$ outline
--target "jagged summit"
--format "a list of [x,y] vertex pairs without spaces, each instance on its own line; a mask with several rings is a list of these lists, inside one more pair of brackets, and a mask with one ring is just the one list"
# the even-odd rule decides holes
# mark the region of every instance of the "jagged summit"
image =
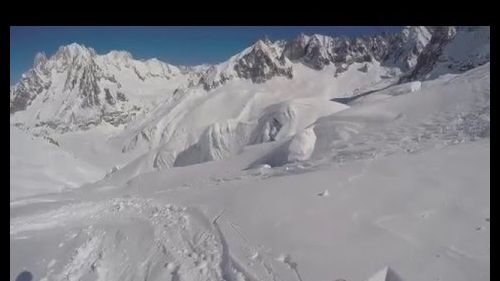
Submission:
[[282,41],[273,42],[266,38],[258,40],[249,47],[220,64],[210,66],[201,76],[199,83],[205,90],[212,90],[236,78],[248,79],[255,83],[261,83],[277,76],[284,76],[290,78],[293,76],[291,66],[281,56],[283,45]]
[[[56,53],[49,58],[44,53],[40,53],[35,56],[33,68],[23,74],[22,78],[11,90],[11,113],[22,112],[20,118],[25,125],[55,128],[63,131],[89,128],[104,122],[108,122],[114,125],[124,124],[143,106],[140,101],[132,101],[134,96],[141,95],[144,91],[148,94],[172,91],[183,84],[187,84],[188,77],[176,67],[155,59],[151,59],[144,61],[135,60],[129,52],[123,51],[112,51],[103,55],[97,54],[94,49],[75,43],[59,47]],[[165,83],[172,80],[176,83],[169,88]],[[32,110],[24,112],[29,106]]]
[[33,67],[35,68],[42,65],[46,63],[47,59],[46,54],[44,52],[40,52],[35,55],[34,63]]
[[70,60],[76,58],[89,58],[97,55],[94,49],[92,48],[88,48],[84,45],[83,44],[81,45],[77,43],[71,43],[71,44],[63,46],[60,47],[54,56],[55,59],[63,59]]
[[133,59],[133,58],[132,54],[126,51],[122,50],[112,50],[103,56],[108,57],[115,60],[120,60],[124,61]]

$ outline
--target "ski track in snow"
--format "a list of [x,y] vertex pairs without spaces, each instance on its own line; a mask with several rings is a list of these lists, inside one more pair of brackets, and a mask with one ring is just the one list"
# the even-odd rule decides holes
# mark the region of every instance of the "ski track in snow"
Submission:
[[[282,280],[260,253],[258,260],[270,278],[255,276],[240,262],[233,258],[228,244],[220,226],[221,216],[211,222],[200,209],[157,204],[152,199],[132,198],[116,198],[107,201],[69,204],[54,210],[34,215],[17,217],[11,221],[10,233],[13,240],[32,238],[38,231],[54,229],[61,231],[73,229],[65,234],[66,239],[59,244],[60,249],[54,250],[53,257],[47,257],[52,261],[48,264],[45,279],[50,280],[67,280],[71,281],[92,279],[97,280],[216,280],[236,281]],[[66,262],[56,257],[69,244],[76,245],[71,256]],[[250,249],[257,249],[247,242],[245,248]],[[53,266],[60,260],[58,268]]]

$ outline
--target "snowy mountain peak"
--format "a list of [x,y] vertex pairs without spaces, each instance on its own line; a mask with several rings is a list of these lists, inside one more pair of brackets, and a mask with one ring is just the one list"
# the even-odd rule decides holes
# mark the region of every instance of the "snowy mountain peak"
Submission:
[[198,83],[203,86],[205,90],[211,90],[220,86],[236,78],[248,79],[255,83],[262,83],[276,76],[282,76],[292,78],[292,67],[282,56],[284,43],[281,41],[272,42],[271,40],[265,38],[258,40],[252,45],[241,52],[233,56],[227,61],[217,65],[211,66],[203,73]]
[[264,51],[268,49],[268,44],[271,44],[271,41],[263,39],[258,39],[254,45],[253,43],[252,49],[257,51],[262,50]]
[[269,38],[263,38],[265,39],[261,39],[257,40],[247,52],[243,52],[241,53],[247,55],[253,52],[263,52],[266,56],[273,57],[277,57],[281,55],[280,45],[278,41],[274,42],[268,39]]
[[333,38],[328,36],[317,34],[313,34],[310,38],[311,41],[313,42],[317,42],[322,45],[325,45]]
[[237,73],[238,77],[252,80],[253,82],[260,83],[270,79],[276,76],[284,76],[289,78],[293,77],[291,65],[287,64],[285,60],[281,56],[281,51],[279,47],[274,44],[269,40],[258,40],[253,46],[252,50],[240,58],[235,64],[234,69]]
[[409,38],[411,37],[414,38],[417,36],[422,35],[429,38],[430,40],[430,35],[432,35],[432,33],[433,29],[431,27],[421,26],[406,26],[402,29],[401,33],[404,37]]
[[47,58],[45,53],[44,52],[40,52],[35,55],[35,56],[33,68],[36,68],[42,66],[47,62]]
[[296,40],[306,43],[310,40],[310,36],[305,33],[301,32],[295,39]]
[[61,46],[58,50],[55,55],[55,58],[61,58],[72,59],[78,57],[82,57],[89,58],[94,56],[97,55],[94,49],[90,48],[87,48],[86,46],[78,44],[79,43],[72,43],[70,44],[65,46]]
[[[123,51],[112,51],[104,55],[98,55],[94,49],[75,43],[60,47],[55,54],[48,59],[44,54],[38,54],[35,58],[34,67],[23,75],[21,80],[11,92],[11,113],[23,111],[15,117],[23,124],[43,129],[48,123],[50,128],[63,132],[70,130],[88,129],[104,122],[117,126],[131,119],[138,110],[145,106],[141,98],[136,98],[132,102],[130,97],[141,95],[155,96],[161,93],[167,94],[187,83],[188,75],[184,75],[177,67],[162,62],[157,59],[152,59],[144,61],[134,60],[130,53]],[[171,85],[166,81],[175,80]],[[29,106],[30,110],[24,111]]]
[[410,27],[405,27],[402,32],[403,36],[407,41],[411,41],[412,45],[413,43],[416,49],[416,52],[421,52],[422,49],[428,44],[431,39],[432,35],[431,30],[433,30],[423,26],[412,26]]
[[127,61],[133,59],[133,58],[130,52],[119,50],[121,51],[115,50],[113,50],[103,56],[110,58],[114,60],[121,61]]

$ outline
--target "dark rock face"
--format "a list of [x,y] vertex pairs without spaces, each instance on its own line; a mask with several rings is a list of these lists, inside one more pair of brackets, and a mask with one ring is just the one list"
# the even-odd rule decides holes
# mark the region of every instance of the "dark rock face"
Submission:
[[278,76],[284,76],[291,79],[293,75],[291,67],[286,67],[284,60],[274,59],[270,56],[270,54],[259,48],[241,58],[238,62],[234,67],[234,69],[237,73],[239,77],[252,80],[252,82],[257,83],[261,83],[266,81],[273,77]]
[[276,76],[282,76],[291,79],[293,76],[293,71],[291,66],[287,64],[285,58],[281,56],[280,50],[275,50],[285,44],[282,42],[273,43],[268,40],[258,40],[251,48],[248,52],[232,63],[229,68],[234,70],[234,74],[230,71],[219,71],[216,66],[209,67],[201,77],[198,84],[202,85],[206,91],[216,88],[237,77],[250,80],[255,83],[262,83]]
[[120,101],[124,102],[128,101],[128,100],[125,95],[121,92],[118,91],[116,94],[117,95],[117,99]]
[[308,43],[305,48],[304,52],[303,61],[308,65],[315,69],[319,70],[323,69],[324,66],[328,65],[333,58],[326,48],[324,46],[325,42],[314,35],[313,37]]
[[455,35],[455,27],[444,26],[442,27],[438,27],[432,28],[433,31],[432,36],[430,41],[423,50],[417,60],[417,63],[414,69],[406,75],[403,76],[400,80],[400,82],[405,82],[414,80],[418,79],[422,77],[431,71],[434,67],[442,53],[443,48],[452,40]]
[[[211,66],[211,67],[207,69],[203,75],[201,77],[198,83],[198,84],[203,85],[203,88],[207,91],[214,89],[224,84],[228,81],[232,79],[233,77],[232,75],[228,75],[224,72],[218,73],[216,66]],[[210,79],[209,77],[217,76],[218,75],[219,75],[219,79]]]
[[109,90],[109,89],[106,88],[104,89],[105,93],[105,98],[107,103],[111,105],[114,105],[116,102],[114,98],[112,96]]
[[98,85],[98,81],[100,80],[98,69],[98,66],[92,61],[91,63],[83,67],[83,71],[80,78],[79,83],[79,89],[81,96],[83,100],[81,104],[82,108],[88,107],[97,106],[101,105],[101,102],[99,98],[100,90]]
[[301,33],[299,36],[285,44],[285,47],[283,51],[283,56],[288,58],[293,61],[298,60],[304,56],[306,55],[306,49],[308,42],[309,44],[309,39],[307,35]]
[[283,53],[284,56],[293,61],[299,61],[312,68],[318,70],[322,70],[326,65],[333,64],[340,66],[343,64],[351,64],[354,62],[370,62],[374,60],[379,60],[386,54],[387,50],[386,46],[387,44],[386,40],[381,36],[369,37],[364,37],[355,39],[343,38],[333,38],[325,36],[315,35],[308,37],[302,34],[300,36],[286,44]]
[[12,92],[11,95],[11,101],[10,112],[13,113],[21,110],[25,110],[27,106],[29,106],[34,98],[39,94],[50,87],[51,83],[50,81],[44,81],[36,70],[32,69],[27,74],[23,75],[23,77]]
[[[422,27],[409,27],[399,34],[386,34],[371,36],[363,36],[358,38],[332,37],[318,35],[308,36],[302,34],[297,37],[286,44],[282,55],[292,61],[301,62],[314,69],[319,70],[330,64],[334,64],[337,67],[346,68],[343,64],[349,65],[355,62],[360,63],[376,60],[384,64],[401,66],[405,71],[412,67],[407,62],[413,56],[418,56],[427,43],[426,38],[430,32],[428,28]],[[338,73],[344,72],[341,69]]]
[[368,70],[368,66],[366,63],[365,65],[358,69],[360,71],[366,73]]
[[[33,68],[25,74],[21,80],[11,91],[11,102],[10,109],[11,113],[23,110],[30,106],[33,100],[39,97],[42,102],[50,102],[51,95],[60,94],[68,96],[60,106],[58,114],[51,119],[40,120],[39,113],[36,118],[35,127],[45,127],[62,132],[66,132],[74,128],[85,130],[102,123],[103,121],[116,126],[127,123],[137,112],[134,108],[121,111],[120,103],[129,101],[124,93],[116,90],[121,87],[112,74],[105,74],[96,62],[96,55],[93,50],[76,44],[60,47],[56,54],[48,60],[44,54],[36,54]],[[55,74],[64,77],[62,88],[51,89],[51,83],[55,78],[51,75]],[[116,84],[116,89],[100,87],[104,79],[106,83]],[[91,110],[79,112],[78,108]],[[89,117],[88,112],[92,112]]]

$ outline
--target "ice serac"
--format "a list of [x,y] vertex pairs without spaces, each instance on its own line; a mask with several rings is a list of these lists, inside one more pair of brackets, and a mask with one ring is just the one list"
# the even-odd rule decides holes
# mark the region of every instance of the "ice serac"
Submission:
[[[291,138],[320,117],[328,115],[342,110],[348,108],[347,106],[333,102],[325,103],[318,99],[297,99],[295,100],[278,103],[264,108],[258,120],[250,119],[252,120],[239,121],[231,119],[225,122],[217,122],[208,126],[201,135],[196,143],[190,146],[175,156],[175,161],[173,166],[182,166],[215,160],[224,159],[241,152],[246,146],[276,141],[285,141]],[[307,158],[307,155],[302,155],[303,159]]]
[[288,160],[290,162],[294,162],[308,160],[312,154],[314,150],[315,144],[317,138],[314,131],[314,127],[310,127],[299,133],[292,139],[289,145],[289,149]]
[[255,144],[280,140],[288,138],[294,135],[315,121],[320,117],[328,115],[348,108],[348,106],[334,102],[326,103],[319,99],[294,99],[296,100],[287,101],[273,104],[264,109],[251,135],[250,144]]
[[251,124],[241,122],[237,122],[233,120],[228,120],[227,122],[219,123],[215,123],[211,125],[204,131],[199,140],[199,141],[177,155],[173,166],[183,166],[227,158],[238,153],[247,145],[251,128]]

